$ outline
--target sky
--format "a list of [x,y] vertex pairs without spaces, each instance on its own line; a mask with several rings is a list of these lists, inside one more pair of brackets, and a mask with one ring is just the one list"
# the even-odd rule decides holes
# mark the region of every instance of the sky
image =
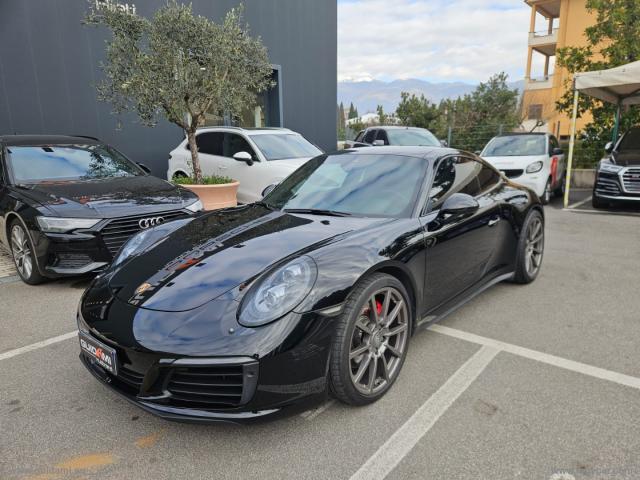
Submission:
[[413,78],[436,82],[460,81],[470,83],[484,81],[497,72],[504,71],[509,74],[510,80],[518,80],[524,77],[530,16],[530,8],[521,0],[338,0],[338,76],[341,81],[391,80]]

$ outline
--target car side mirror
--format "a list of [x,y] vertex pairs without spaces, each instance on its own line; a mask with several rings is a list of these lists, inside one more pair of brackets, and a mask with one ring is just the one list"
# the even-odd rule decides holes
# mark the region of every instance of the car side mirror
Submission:
[[612,142],[608,142],[605,146],[605,152],[608,154],[612,153],[614,148],[614,143]]
[[246,163],[250,166],[254,164],[251,154],[245,151],[241,151],[232,156],[234,157],[233,158],[238,161],[242,161]]
[[564,154],[564,150],[561,148],[554,148],[552,152],[553,155],[562,155]]
[[147,174],[151,174],[151,170],[149,167],[142,163],[138,162],[137,165]]
[[482,152],[479,150],[477,150],[473,153],[475,153],[475,155],[480,156]]
[[378,139],[376,141],[375,139],[372,145],[375,146],[384,146],[385,144],[384,140]]
[[277,185],[278,184],[270,184],[262,191],[262,195],[263,199],[265,197],[274,190]]
[[463,193],[455,193],[446,199],[441,208],[438,216],[443,219],[445,215],[457,217],[468,215],[473,213],[479,209],[479,203],[470,195]]
[[447,140],[445,139],[440,139],[439,141],[442,147],[448,147],[449,145]]

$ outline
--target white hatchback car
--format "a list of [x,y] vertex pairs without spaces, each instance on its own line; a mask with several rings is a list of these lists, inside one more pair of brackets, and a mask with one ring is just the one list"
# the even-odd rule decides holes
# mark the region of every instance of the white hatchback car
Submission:
[[566,165],[564,152],[559,147],[558,141],[554,136],[547,133],[511,133],[494,137],[479,155],[485,160],[502,172],[510,179],[533,190],[539,197],[544,205],[548,203],[552,194],[561,195],[564,190],[566,175]]
[[[196,138],[203,175],[216,175],[229,177],[240,182],[237,198],[239,203],[250,203],[260,200],[266,187],[280,182],[308,160],[323,153],[320,149],[309,142],[301,135],[288,129],[278,128],[264,128],[256,129],[233,127],[205,127],[198,130]],[[171,181],[176,176],[192,174],[190,150],[186,138],[170,154],[167,179]]]

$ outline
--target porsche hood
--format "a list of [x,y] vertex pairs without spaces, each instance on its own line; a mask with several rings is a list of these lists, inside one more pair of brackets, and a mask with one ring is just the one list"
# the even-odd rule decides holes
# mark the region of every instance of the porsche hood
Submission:
[[323,217],[293,214],[271,210],[259,204],[210,213],[194,219],[145,252],[132,258],[116,271],[110,281],[110,286],[120,300],[141,308],[171,312],[186,311],[196,308],[253,279],[271,266],[289,257],[310,252],[328,243],[334,242],[350,232],[364,228],[385,220],[344,217]]

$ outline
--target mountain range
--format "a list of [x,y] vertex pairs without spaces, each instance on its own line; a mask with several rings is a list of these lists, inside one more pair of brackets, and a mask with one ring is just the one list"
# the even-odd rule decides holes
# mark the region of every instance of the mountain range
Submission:
[[[352,101],[361,115],[370,112],[375,112],[378,105],[382,105],[386,112],[394,112],[401,98],[401,92],[407,92],[418,95],[423,94],[435,104],[446,98],[457,98],[473,91],[478,85],[461,82],[450,82],[434,83],[418,79],[406,79],[387,82],[377,80],[356,82],[350,81],[338,82],[338,103],[342,102],[347,110]],[[516,89],[522,92],[524,85],[524,80],[509,82],[509,88]]]

